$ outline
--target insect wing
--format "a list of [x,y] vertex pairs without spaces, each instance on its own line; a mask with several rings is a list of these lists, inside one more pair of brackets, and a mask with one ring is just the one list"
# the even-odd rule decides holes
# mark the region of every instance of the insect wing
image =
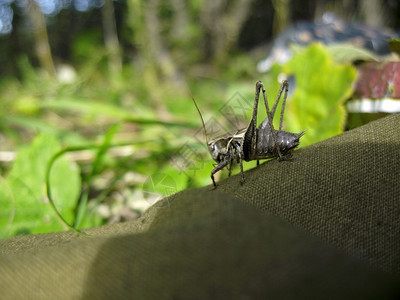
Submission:
[[209,141],[211,142],[209,143],[214,143],[220,140],[229,140],[233,138],[239,138],[243,137],[246,130],[246,128],[243,128],[243,129],[235,131],[218,136]]

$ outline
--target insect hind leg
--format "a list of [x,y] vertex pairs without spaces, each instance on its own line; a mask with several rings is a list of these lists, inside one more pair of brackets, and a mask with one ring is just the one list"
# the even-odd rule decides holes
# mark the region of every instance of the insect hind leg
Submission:
[[283,80],[285,81],[282,81],[281,86],[276,99],[273,107],[271,111],[271,116],[273,120],[276,109],[281,97],[281,96],[284,91],[284,95],[282,104],[280,120],[279,131],[283,130],[282,129],[283,119],[286,102],[288,92],[289,84],[287,80]]
[[[277,134],[274,128],[273,123],[273,116],[270,111],[264,86],[261,81],[257,81],[257,86],[261,86],[260,87],[262,91],[265,105],[267,113],[268,123],[269,126],[273,137],[274,144],[274,148],[276,149],[278,156],[278,160],[282,160],[283,156],[280,150],[277,137]],[[275,113],[275,111],[278,101],[279,103],[280,96],[282,92],[280,90],[280,92],[276,101],[273,108],[274,109],[273,113]],[[282,83],[281,90],[283,89],[284,83]]]

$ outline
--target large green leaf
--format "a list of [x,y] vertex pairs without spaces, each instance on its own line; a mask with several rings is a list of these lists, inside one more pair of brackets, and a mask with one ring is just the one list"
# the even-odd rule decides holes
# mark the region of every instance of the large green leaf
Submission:
[[[60,148],[58,141],[52,136],[48,135],[40,135],[34,140],[30,146],[22,149],[18,153],[17,158],[7,178],[0,183],[0,231],[1,237],[3,237],[26,233],[39,233],[63,230],[65,228],[60,222],[58,218],[48,202],[46,195],[45,177],[46,167],[53,154],[57,152]],[[56,161],[51,173],[51,182],[53,196],[55,203],[65,218],[71,222],[80,190],[80,173],[77,165],[73,163],[65,156]]]
[[[329,53],[331,57],[335,63],[352,63],[356,61],[378,61],[380,60],[379,56],[368,50],[359,46],[352,45],[347,43],[335,43],[328,45],[324,45],[324,47]],[[302,52],[307,47],[299,45],[291,45],[290,48],[294,54],[298,54]]]
[[[283,72],[288,76],[293,76],[295,82],[289,88],[292,94],[288,99],[285,112],[284,121],[284,130],[292,132],[299,132],[307,128],[306,134],[301,139],[301,145],[308,145],[339,134],[343,131],[346,115],[344,105],[344,101],[351,95],[352,87],[356,77],[356,71],[350,64],[339,64],[334,62],[326,48],[321,44],[313,44],[297,54],[285,65],[281,67],[275,65],[272,69],[267,87],[275,93],[269,95],[276,95],[279,88],[277,81],[278,74]],[[278,124],[280,110],[278,110],[274,120],[274,124]]]

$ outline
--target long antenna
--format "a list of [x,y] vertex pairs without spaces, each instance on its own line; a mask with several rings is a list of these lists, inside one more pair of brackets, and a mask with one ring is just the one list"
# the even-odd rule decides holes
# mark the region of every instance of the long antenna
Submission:
[[208,143],[208,138],[205,125],[202,115],[192,94],[191,93],[191,97],[194,104],[199,114],[201,119],[204,132],[206,141],[207,145]]

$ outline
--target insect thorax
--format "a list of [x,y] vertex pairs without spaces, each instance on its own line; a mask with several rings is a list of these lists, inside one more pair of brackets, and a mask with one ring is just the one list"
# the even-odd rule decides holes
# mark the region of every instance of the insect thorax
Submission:
[[232,135],[229,136],[217,138],[209,142],[208,145],[209,151],[213,159],[218,163],[222,161],[229,160],[234,159],[232,160],[238,159],[242,147],[243,139],[243,135]]

